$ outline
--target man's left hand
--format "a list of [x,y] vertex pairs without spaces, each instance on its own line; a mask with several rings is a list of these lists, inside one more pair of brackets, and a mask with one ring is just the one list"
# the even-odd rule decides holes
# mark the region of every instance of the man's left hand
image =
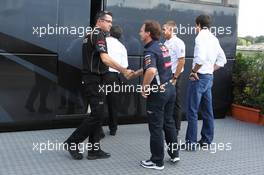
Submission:
[[193,81],[198,80],[199,80],[198,74],[197,73],[191,72],[189,76],[189,79]]

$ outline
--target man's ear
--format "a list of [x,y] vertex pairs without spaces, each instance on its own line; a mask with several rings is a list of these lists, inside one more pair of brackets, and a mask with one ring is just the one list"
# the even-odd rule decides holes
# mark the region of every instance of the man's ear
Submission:
[[149,34],[147,35],[150,36],[150,32],[149,31],[145,33]]
[[169,30],[171,33],[174,33],[174,27],[170,27]]

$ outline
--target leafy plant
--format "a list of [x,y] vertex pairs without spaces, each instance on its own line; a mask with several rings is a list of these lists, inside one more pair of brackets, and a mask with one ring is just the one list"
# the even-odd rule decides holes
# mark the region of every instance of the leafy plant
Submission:
[[264,113],[264,54],[262,53],[247,54],[239,52],[236,57],[235,64],[233,71],[233,87],[234,103],[250,107],[257,108],[262,110],[262,113]]

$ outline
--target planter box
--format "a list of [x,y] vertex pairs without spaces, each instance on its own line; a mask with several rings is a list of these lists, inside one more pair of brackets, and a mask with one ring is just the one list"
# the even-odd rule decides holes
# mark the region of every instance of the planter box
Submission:
[[259,124],[264,126],[264,114],[260,114]]
[[258,109],[256,109],[248,107],[238,105],[234,104],[232,104],[232,116],[237,119],[243,121],[247,122],[254,123],[258,124],[260,119],[260,110]]

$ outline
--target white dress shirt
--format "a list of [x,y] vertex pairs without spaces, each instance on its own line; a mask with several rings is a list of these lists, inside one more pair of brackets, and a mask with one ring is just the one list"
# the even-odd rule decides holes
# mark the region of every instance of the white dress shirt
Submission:
[[219,65],[217,66],[223,67],[226,63],[227,62],[226,57],[223,50],[220,45],[219,40],[207,29],[202,29],[197,36],[195,40],[194,56],[193,63],[193,69],[196,63],[203,66],[198,70],[198,73],[205,74],[213,74],[214,70],[214,64]]
[[[184,57],[185,59],[185,45],[183,41],[179,38],[176,36],[174,36],[168,40],[165,41],[164,45],[169,49],[169,53],[170,53],[172,64],[173,62],[171,69],[173,73],[175,73],[178,63],[178,59]],[[181,72],[185,71],[184,70],[184,68],[182,68]]]
[[[113,37],[106,37],[107,47],[108,55],[113,59],[119,64],[126,68],[128,67],[128,64],[127,51],[124,45],[117,39]],[[114,69],[109,67],[109,71],[112,72],[120,72]]]

